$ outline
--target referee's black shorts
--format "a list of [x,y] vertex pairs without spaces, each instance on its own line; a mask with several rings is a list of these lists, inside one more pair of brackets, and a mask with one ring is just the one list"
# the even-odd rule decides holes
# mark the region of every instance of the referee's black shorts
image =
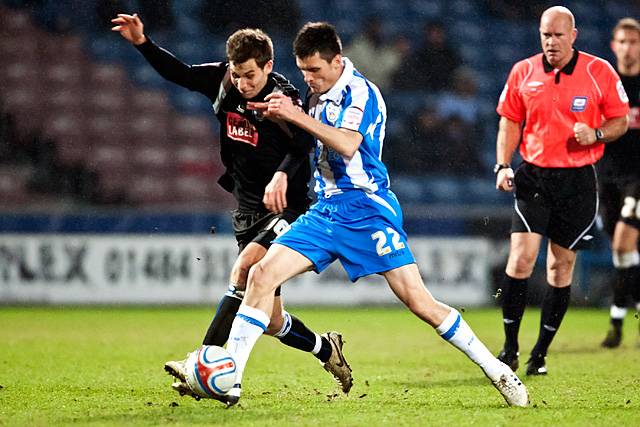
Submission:
[[514,176],[515,198],[511,232],[529,232],[541,234],[556,244],[568,249],[575,250],[588,248],[594,237],[594,229],[598,208],[597,179],[595,169],[592,165],[575,168],[543,168],[524,162],[516,171]]
[[601,203],[600,210],[604,228],[608,235],[612,238],[618,220],[640,230],[640,179],[630,177],[628,179],[617,181],[608,181],[600,183],[599,187],[599,191]]

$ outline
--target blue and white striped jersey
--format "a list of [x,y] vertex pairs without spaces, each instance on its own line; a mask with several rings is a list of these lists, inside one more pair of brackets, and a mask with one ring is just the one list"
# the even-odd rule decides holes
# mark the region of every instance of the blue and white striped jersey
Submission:
[[314,157],[316,185],[315,190],[319,197],[328,197],[351,190],[358,189],[370,193],[389,188],[389,178],[387,170],[381,159],[387,116],[386,106],[378,88],[355,69],[349,58],[343,57],[344,70],[336,84],[327,92],[321,95],[313,95],[309,100],[309,114],[325,124],[338,128],[344,128],[359,132],[364,138],[358,150],[352,158],[346,158],[316,139],[316,148]]

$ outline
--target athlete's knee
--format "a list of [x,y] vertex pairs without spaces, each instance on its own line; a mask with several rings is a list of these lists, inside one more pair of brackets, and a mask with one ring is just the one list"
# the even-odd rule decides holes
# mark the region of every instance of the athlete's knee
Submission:
[[557,259],[549,265],[547,271],[547,278],[550,285],[560,287],[565,286],[571,283],[575,264],[574,260],[567,260]]
[[520,252],[510,254],[507,266],[508,274],[516,278],[522,278],[529,277],[531,274],[535,265],[536,259],[536,254],[532,254]]
[[258,262],[249,269],[247,285],[251,288],[252,292],[256,292],[262,294],[267,294],[274,291],[277,286],[275,283],[275,278],[269,269],[264,267],[264,263]]
[[239,289],[244,289],[248,276],[251,266],[252,265],[242,258],[238,258],[232,267],[230,275],[231,282],[236,284]]

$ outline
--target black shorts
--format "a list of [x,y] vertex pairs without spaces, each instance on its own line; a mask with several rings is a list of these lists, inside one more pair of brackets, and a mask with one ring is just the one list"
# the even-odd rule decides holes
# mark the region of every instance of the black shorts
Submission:
[[303,213],[303,209],[296,209],[286,208],[282,214],[276,214],[269,212],[246,211],[234,210],[232,213],[232,223],[234,234],[238,243],[240,253],[251,241],[257,243],[268,249],[271,243],[282,230],[294,221]]
[[635,228],[640,229],[640,180],[635,181],[617,182],[609,181],[601,183],[599,190],[601,205],[601,214],[604,228],[608,235],[612,237],[614,232],[616,223],[621,221]]
[[[282,230],[286,228],[304,212],[300,209],[293,209],[287,208],[280,214],[275,214],[271,212],[263,212],[234,210],[232,213],[232,225],[239,249],[239,254],[249,243],[254,242],[259,244],[267,249],[271,246],[271,243]],[[275,290],[275,296],[281,296],[281,285]]]
[[512,232],[533,232],[547,237],[554,243],[568,249],[575,250],[588,248],[593,239],[593,229],[596,220],[598,205],[597,180],[595,169],[592,165],[575,168],[543,168],[524,162],[514,173],[515,193],[514,212],[512,218]]

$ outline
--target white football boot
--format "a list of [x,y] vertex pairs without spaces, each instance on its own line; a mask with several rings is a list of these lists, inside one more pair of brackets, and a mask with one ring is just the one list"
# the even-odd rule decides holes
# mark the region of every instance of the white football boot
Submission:
[[164,366],[164,370],[171,375],[177,379],[181,382],[186,382],[186,378],[187,374],[186,369],[186,363],[189,358],[193,353],[197,352],[197,349],[195,352],[187,353],[186,358],[182,360],[176,361],[167,361]]
[[530,402],[528,392],[526,387],[509,366],[501,362],[499,362],[502,366],[502,371],[498,379],[492,382],[495,387],[502,395],[507,403],[511,406],[526,407]]

